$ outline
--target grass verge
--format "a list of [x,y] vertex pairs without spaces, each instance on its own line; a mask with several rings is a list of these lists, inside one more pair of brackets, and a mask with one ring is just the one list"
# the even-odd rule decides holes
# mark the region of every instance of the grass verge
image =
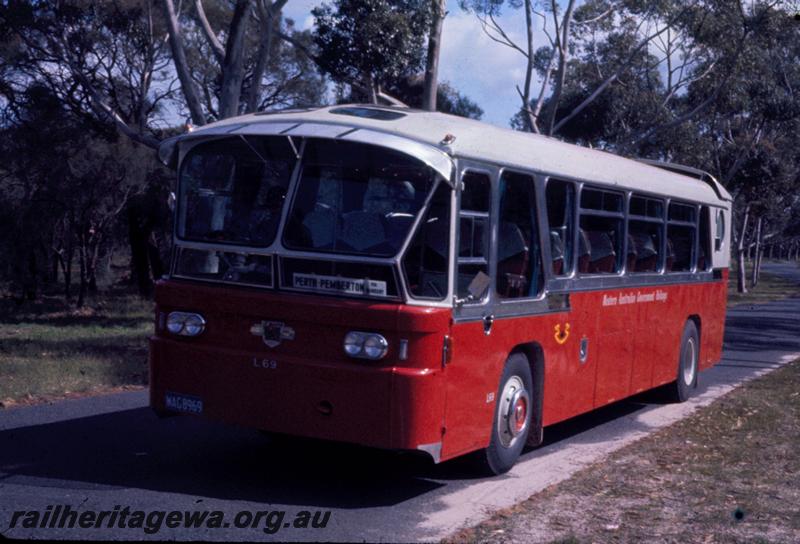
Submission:
[[728,306],[732,307],[744,304],[758,304],[782,299],[787,297],[800,295],[800,284],[771,273],[762,270],[758,283],[755,288],[750,287],[751,270],[751,263],[746,263],[748,293],[742,294],[737,291],[737,268],[736,261],[732,259],[728,287]]
[[77,311],[57,297],[44,297],[37,302],[20,304],[10,299],[0,299],[0,403],[4,406],[37,402],[53,397],[60,397],[145,385],[147,381],[147,339],[152,329],[152,303],[126,293],[113,292],[87,304],[83,309]]
[[630,445],[516,506],[498,513],[482,524],[454,535],[450,542],[697,542],[703,543],[778,542],[794,543],[800,540],[800,457],[797,446],[800,442],[800,359],[786,366],[747,383],[687,418]]

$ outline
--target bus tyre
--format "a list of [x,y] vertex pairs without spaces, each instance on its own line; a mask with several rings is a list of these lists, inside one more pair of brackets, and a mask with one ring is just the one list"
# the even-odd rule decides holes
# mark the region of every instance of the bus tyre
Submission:
[[492,432],[489,446],[482,453],[481,459],[485,471],[495,475],[507,472],[516,462],[526,442],[532,419],[532,400],[530,396],[532,389],[532,379],[528,359],[521,353],[514,353],[506,361],[500,382],[496,398]]
[[688,320],[685,324],[681,340],[677,378],[671,389],[671,395],[673,399],[678,402],[684,402],[689,398],[691,391],[697,387],[699,360],[699,336],[694,321]]

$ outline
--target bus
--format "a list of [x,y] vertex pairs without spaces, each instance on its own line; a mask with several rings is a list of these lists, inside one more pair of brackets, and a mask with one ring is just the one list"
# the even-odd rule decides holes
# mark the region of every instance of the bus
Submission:
[[216,122],[166,141],[158,148],[161,161],[177,170],[173,248],[169,273],[156,284],[155,333],[150,341],[150,405],[159,414],[186,413],[274,433],[426,453],[436,463],[471,453],[490,474],[509,471],[525,446],[540,445],[545,427],[661,385],[681,402],[697,387],[698,374],[721,359],[730,250],[731,196],[709,173],[677,165],[635,160],[458,117],[403,108],[356,104],[247,115]]

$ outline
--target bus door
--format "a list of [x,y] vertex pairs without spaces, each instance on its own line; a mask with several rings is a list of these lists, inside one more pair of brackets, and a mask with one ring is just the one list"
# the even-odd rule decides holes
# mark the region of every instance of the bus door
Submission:
[[451,357],[446,369],[447,395],[445,421],[446,431],[443,448],[446,455],[486,446],[490,437],[499,382],[505,362],[514,346],[538,339],[544,329],[551,328],[550,316],[541,318],[548,310],[543,288],[545,283],[542,253],[541,218],[537,205],[537,185],[533,175],[509,170],[495,171],[462,164],[455,269],[455,289],[457,298],[451,335]]
[[490,254],[490,241],[492,237],[492,218],[495,206],[494,187],[499,169],[477,163],[459,161],[459,178],[461,182],[457,200],[458,204],[454,292],[456,297],[453,326],[445,347],[446,405],[443,456],[449,457],[486,445],[482,442],[489,436],[484,431],[493,417],[495,384],[492,372],[493,362],[500,356],[490,333],[494,318],[490,294],[492,273]]

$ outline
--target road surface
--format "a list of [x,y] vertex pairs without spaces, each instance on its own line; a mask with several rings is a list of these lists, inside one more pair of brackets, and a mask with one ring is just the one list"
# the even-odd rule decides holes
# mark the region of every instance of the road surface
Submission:
[[[0,410],[0,534],[18,538],[137,539],[407,541],[434,540],[481,521],[494,509],[510,506],[563,479],[614,450],[683,417],[745,381],[800,356],[800,297],[762,305],[738,307],[728,313],[723,362],[701,374],[698,393],[685,404],[665,404],[639,399],[625,401],[547,429],[545,446],[525,453],[510,474],[495,478],[471,478],[468,465],[458,460],[437,466],[415,456],[312,441],[275,442],[253,431],[183,417],[157,419],[147,407],[146,392],[131,392],[31,407]],[[81,512],[116,511],[116,518],[104,517],[96,528],[50,528],[28,511],[46,512],[49,506]],[[170,528],[157,511],[221,512],[218,527]],[[297,528],[291,525],[303,511],[330,515],[324,528]],[[118,528],[121,512],[127,507],[130,522],[137,510],[149,516],[139,527]],[[800,270],[793,264],[767,264],[769,271],[800,281]],[[18,510],[16,527],[8,528]],[[256,527],[236,528],[251,521]]]

